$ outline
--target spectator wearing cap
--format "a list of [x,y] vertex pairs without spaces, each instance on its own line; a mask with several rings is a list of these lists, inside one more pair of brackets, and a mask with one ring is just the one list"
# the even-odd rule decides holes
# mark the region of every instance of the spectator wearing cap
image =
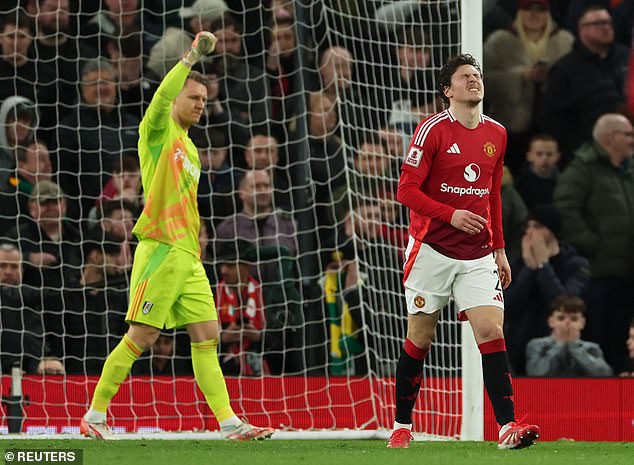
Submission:
[[255,251],[248,242],[239,239],[222,243],[219,247],[216,262],[219,266],[221,279],[215,292],[218,317],[222,328],[219,355],[224,375],[258,376],[269,373],[268,365],[262,355],[265,322],[264,311],[264,302],[261,284],[250,274],[251,263],[255,258]]
[[561,294],[581,296],[587,287],[590,280],[590,265],[588,260],[578,254],[572,245],[559,239],[562,224],[559,212],[553,205],[544,204],[533,207],[529,212],[525,233],[522,239],[521,257],[512,262],[513,281],[505,292],[505,329],[507,336],[507,347],[511,364],[517,374],[523,374],[525,370],[525,350],[527,342],[536,337],[542,337],[548,334],[547,319],[554,299]]
[[21,215],[28,215],[28,200],[35,184],[43,180],[50,180],[52,176],[52,167],[48,149],[44,144],[36,140],[30,140],[19,146],[17,150],[17,165],[14,175],[10,176],[6,185],[0,188],[0,237],[6,236],[9,230],[16,226]]
[[38,121],[34,103],[25,97],[17,96],[12,96],[5,99],[0,106],[0,189],[4,187],[8,181],[9,177],[13,175],[16,166],[17,150],[33,137],[34,130],[37,126]]
[[68,216],[73,219],[87,219],[92,206],[99,197],[102,189],[111,177],[113,168],[124,152],[136,150],[138,139],[138,119],[127,113],[117,106],[117,96],[118,90],[114,68],[108,61],[100,58],[88,61],[82,69],[81,90],[82,102],[75,110],[61,121],[58,133],[58,165],[60,185],[69,197],[69,207]]
[[576,151],[574,159],[560,175],[554,194],[554,203],[560,210],[563,220],[562,237],[574,245],[580,253],[589,260],[592,266],[592,280],[584,297],[588,307],[588,322],[584,334],[585,339],[599,343],[609,364],[615,368],[620,366],[625,356],[625,341],[627,337],[627,326],[634,310],[634,225],[634,129],[629,119],[620,114],[610,113],[600,117],[594,126],[592,142],[585,144]]
[[82,237],[77,229],[65,220],[66,200],[64,192],[53,181],[43,180],[35,185],[28,202],[29,216],[20,217],[17,228],[8,233],[9,239],[16,243],[24,258],[24,284],[30,286],[43,289],[47,294],[43,310],[44,326],[51,335],[47,343],[52,354],[61,358],[64,353],[61,336],[64,332],[62,317],[64,308],[61,292],[78,286],[82,261],[81,241]]
[[577,24],[578,39],[575,43],[572,51],[553,64],[545,84],[545,91],[539,120],[543,131],[553,135],[559,143],[564,166],[571,160],[574,150],[587,141],[591,140],[594,124],[601,115],[618,110],[625,102],[624,86],[629,55],[628,46],[616,43],[610,12],[602,6],[593,5],[585,9]]
[[539,109],[543,93],[543,86],[550,67],[563,56],[571,51],[574,39],[571,33],[558,27],[550,14],[550,0],[519,0],[517,14],[510,28],[493,32],[487,39],[484,45],[484,78],[487,89],[485,103],[488,108],[488,114],[506,126],[508,135],[505,163],[515,175],[519,174],[529,138],[535,127],[534,112]]
[[94,232],[88,235],[82,244],[84,261],[81,271],[79,286],[64,291],[64,316],[65,366],[68,374],[98,375],[107,356],[127,330],[125,319],[128,303],[128,281],[119,263],[121,244],[118,238],[107,233]]

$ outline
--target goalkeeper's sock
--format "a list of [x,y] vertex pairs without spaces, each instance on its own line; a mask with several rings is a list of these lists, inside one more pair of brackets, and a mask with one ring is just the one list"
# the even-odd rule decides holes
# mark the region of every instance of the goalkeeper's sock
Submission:
[[477,345],[482,355],[482,361],[484,384],[493,408],[497,423],[500,425],[504,425],[515,420],[513,392],[508,360],[504,338],[493,340]]
[[411,417],[412,411],[419,393],[423,369],[423,363],[429,351],[429,348],[425,349],[419,348],[410,340],[406,338],[403,350],[398,361],[396,373],[396,414],[395,421],[396,423],[408,425],[412,423]]
[[111,400],[117,392],[121,384],[128,375],[133,364],[142,353],[142,348],[132,341],[126,334],[108,357],[103,367],[101,376],[96,387],[91,404],[92,411],[105,413]]
[[236,416],[230,404],[229,397],[224,378],[219,362],[217,352],[218,341],[214,339],[198,342],[191,342],[191,350],[194,375],[198,385],[204,395],[207,402],[219,423]]

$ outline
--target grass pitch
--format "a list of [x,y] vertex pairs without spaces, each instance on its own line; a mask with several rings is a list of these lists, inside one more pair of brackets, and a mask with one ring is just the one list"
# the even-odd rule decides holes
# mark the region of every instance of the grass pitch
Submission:
[[[489,465],[542,464],[565,465],[631,465],[634,461],[634,443],[582,442],[542,442],[530,448],[516,451],[498,451],[494,442],[414,442],[408,450],[388,450],[384,441],[334,440],[277,440],[257,442],[235,442],[194,440],[190,441],[144,440],[125,440],[109,442],[102,442],[83,440],[0,440],[2,456],[7,449],[55,450],[60,449],[82,449],[84,465],[195,465],[199,464],[236,465],[336,465],[343,464],[382,465],[426,465]],[[18,463],[5,460],[5,464]]]

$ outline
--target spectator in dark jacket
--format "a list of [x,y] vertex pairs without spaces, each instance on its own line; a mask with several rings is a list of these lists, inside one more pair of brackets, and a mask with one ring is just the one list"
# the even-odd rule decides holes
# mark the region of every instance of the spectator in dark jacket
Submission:
[[43,287],[44,291],[52,293],[46,299],[46,306],[43,310],[44,325],[50,333],[48,344],[53,355],[62,358],[64,353],[62,341],[64,330],[62,319],[63,308],[63,300],[58,290],[76,287],[79,280],[79,270],[82,262],[80,246],[81,238],[79,231],[65,220],[66,200],[59,186],[51,181],[44,180],[35,185],[28,203],[30,217],[22,217],[19,222],[19,227],[9,232],[8,237],[17,244],[24,258],[24,284],[38,288]]
[[44,338],[44,330],[41,309],[42,297],[40,291],[22,284],[22,253],[12,244],[0,244],[0,337],[2,373],[10,373],[12,367],[17,365],[27,373],[44,373],[55,374],[64,372],[64,368],[59,360],[48,356]]
[[628,321],[632,318],[634,295],[634,163],[634,128],[627,118],[619,114],[607,114],[600,117],[594,127],[593,135],[594,141],[579,148],[576,157],[562,173],[555,190],[554,202],[562,214],[563,224],[562,237],[574,245],[580,254],[588,258],[592,266],[592,280],[584,299],[588,307],[588,322],[584,334],[586,339],[600,344],[608,362],[615,368],[620,366],[625,356],[625,344]]
[[578,39],[573,50],[554,64],[548,77],[542,110],[542,129],[551,134],[558,140],[564,161],[568,163],[574,150],[583,142],[590,139],[593,126],[599,116],[614,111],[625,102],[624,87],[629,51],[625,45],[615,43],[611,17],[608,11],[602,7],[594,6],[587,8],[578,23]]
[[108,62],[102,59],[96,59],[88,62],[82,69],[82,77],[81,86],[82,102],[73,112],[61,121],[59,132],[59,155],[60,185],[69,197],[68,214],[71,219],[87,219],[92,206],[100,196],[102,189],[111,177],[113,166],[124,151],[135,152],[138,139],[138,128],[139,120],[119,108],[117,104],[117,87],[114,70]]
[[518,375],[524,373],[526,343],[533,338],[545,336],[550,332],[546,323],[554,298],[563,293],[580,296],[588,285],[590,278],[590,265],[586,259],[577,254],[573,246],[558,239],[561,228],[561,218],[558,211],[551,205],[539,205],[530,210],[525,234],[522,240],[522,256],[512,263],[513,281],[505,292],[506,311],[505,320],[505,327],[508,352],[512,367]]
[[552,136],[544,134],[537,134],[531,138],[526,156],[526,163],[520,175],[515,178],[514,185],[529,209],[539,204],[551,204],[553,200],[554,189],[559,175],[559,170],[557,165],[561,157],[557,142]]

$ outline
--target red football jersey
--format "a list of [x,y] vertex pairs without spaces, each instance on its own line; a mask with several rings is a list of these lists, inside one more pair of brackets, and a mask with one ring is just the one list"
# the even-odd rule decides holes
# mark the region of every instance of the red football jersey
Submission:
[[[502,224],[500,189],[507,138],[505,129],[500,123],[482,114],[478,126],[473,129],[465,128],[447,109],[424,120],[417,127],[409,147],[406,158],[402,166],[399,184],[399,198],[410,210],[410,234],[443,254],[452,258],[465,260],[479,258],[491,253],[493,248],[504,248]],[[487,225],[479,234],[471,235],[457,229],[450,225],[451,216],[456,209],[468,210],[487,219]]]

